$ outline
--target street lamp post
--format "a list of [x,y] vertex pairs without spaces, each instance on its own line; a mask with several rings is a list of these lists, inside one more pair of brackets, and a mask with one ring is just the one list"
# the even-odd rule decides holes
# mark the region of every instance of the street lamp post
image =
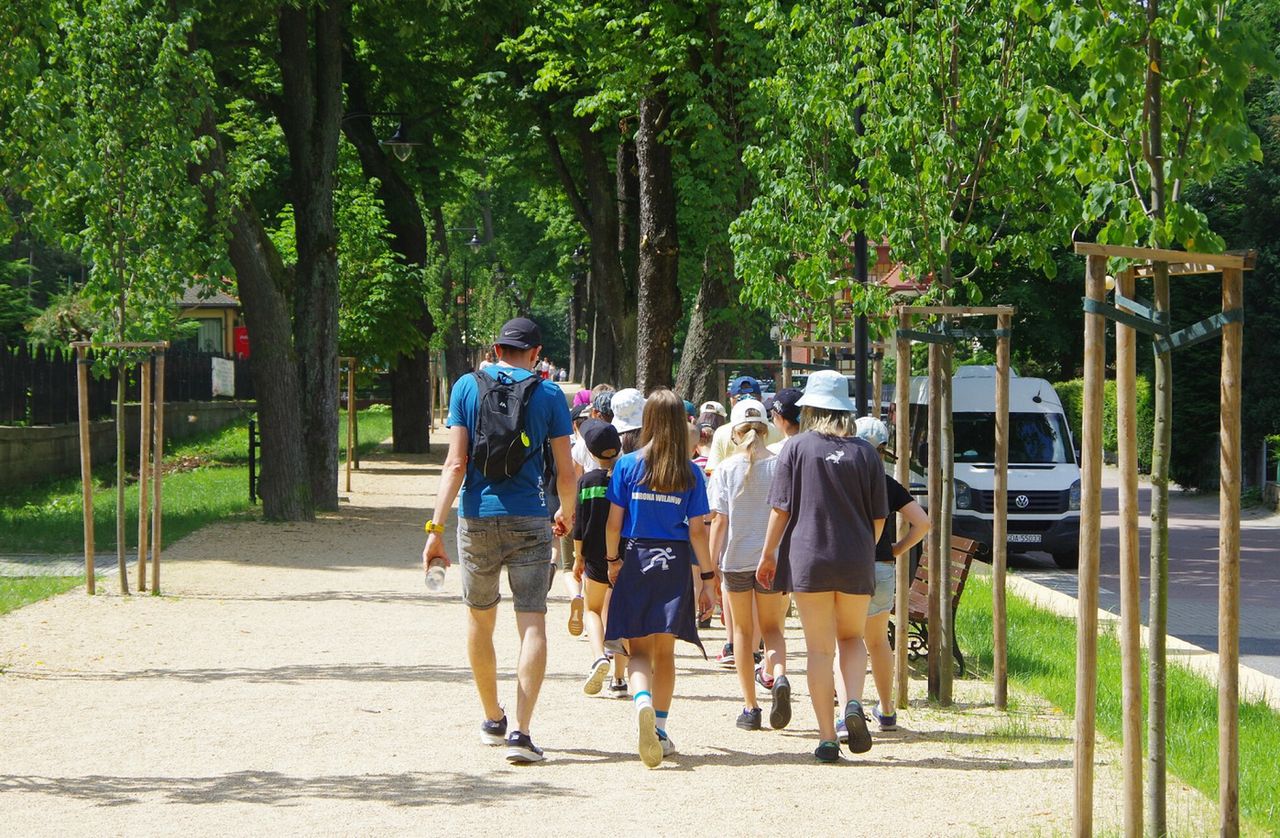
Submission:
[[469,282],[470,254],[478,251],[482,244],[477,232],[473,232],[472,237],[467,243],[470,252],[464,256],[463,291],[463,312],[464,316],[463,345],[470,361],[471,349],[471,335],[469,327],[469,306],[470,302],[469,289]]

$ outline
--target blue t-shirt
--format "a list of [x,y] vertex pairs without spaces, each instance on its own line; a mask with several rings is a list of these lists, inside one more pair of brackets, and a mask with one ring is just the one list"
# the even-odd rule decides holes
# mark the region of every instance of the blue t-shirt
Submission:
[[623,508],[625,512],[622,533],[623,538],[644,538],[687,541],[689,537],[688,519],[708,515],[710,511],[703,474],[690,460],[688,464],[693,480],[690,490],[678,494],[654,492],[643,483],[645,467],[640,450],[623,456],[616,461],[606,496],[611,503]]
[[[459,515],[464,518],[480,518],[504,516],[545,516],[547,512],[542,481],[544,468],[543,445],[546,440],[570,436],[573,428],[564,393],[555,383],[544,380],[530,397],[525,419],[525,431],[529,438],[529,455],[519,472],[513,477],[496,483],[489,481],[470,459],[459,502]],[[473,442],[478,419],[478,387],[474,375],[468,374],[459,379],[454,385],[450,395],[448,426],[465,426]],[[501,371],[520,381],[533,375],[531,371],[499,364],[485,371],[492,376]]]

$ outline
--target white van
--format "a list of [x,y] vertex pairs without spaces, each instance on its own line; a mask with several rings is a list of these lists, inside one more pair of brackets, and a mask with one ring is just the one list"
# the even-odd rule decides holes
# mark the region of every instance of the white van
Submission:
[[[1009,463],[1007,517],[1008,546],[1012,552],[1035,550],[1050,552],[1059,568],[1075,568],[1078,564],[1080,479],[1077,456],[1061,401],[1049,382],[1033,378],[1022,378],[1011,372],[1009,384]],[[994,513],[995,368],[991,366],[968,366],[957,369],[953,378],[954,473],[955,479],[953,533],[991,546]],[[913,491],[923,488],[927,459],[927,403],[929,398],[927,377],[914,377],[911,386],[912,435],[911,456]]]

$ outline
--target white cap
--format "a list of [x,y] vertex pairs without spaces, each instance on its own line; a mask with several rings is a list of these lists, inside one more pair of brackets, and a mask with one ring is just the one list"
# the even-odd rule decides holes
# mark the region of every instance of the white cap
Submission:
[[756,399],[744,398],[733,405],[730,424],[734,429],[741,425],[755,422],[767,425],[769,421],[763,404]]
[[710,413],[717,414],[722,417],[728,417],[724,406],[720,402],[714,401],[708,401],[703,403],[699,409],[699,414]]
[[797,402],[797,406],[849,412],[855,412],[855,407],[848,396],[849,382],[842,374],[834,370],[817,370],[808,377],[803,395]]
[[875,447],[886,445],[889,439],[889,428],[885,422],[875,417],[866,416],[856,419],[856,436],[868,442]]
[[623,433],[641,428],[643,411],[646,400],[642,393],[634,388],[626,388],[613,393],[612,406],[614,416],[612,424],[619,433]]

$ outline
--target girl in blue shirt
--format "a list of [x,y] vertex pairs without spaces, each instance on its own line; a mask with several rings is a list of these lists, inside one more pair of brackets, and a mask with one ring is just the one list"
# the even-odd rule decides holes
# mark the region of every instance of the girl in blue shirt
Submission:
[[661,389],[650,395],[643,409],[640,449],[617,460],[606,495],[611,505],[606,531],[606,554],[610,581],[614,584],[605,641],[627,640],[629,654],[628,675],[638,716],[638,752],[645,765],[652,768],[676,750],[665,730],[675,685],[674,644],[678,638],[702,647],[697,634],[695,601],[691,573],[694,556],[702,571],[704,599],[720,588],[709,551],[706,518],[709,508],[703,475],[688,457],[688,430],[684,402],[669,390]]

